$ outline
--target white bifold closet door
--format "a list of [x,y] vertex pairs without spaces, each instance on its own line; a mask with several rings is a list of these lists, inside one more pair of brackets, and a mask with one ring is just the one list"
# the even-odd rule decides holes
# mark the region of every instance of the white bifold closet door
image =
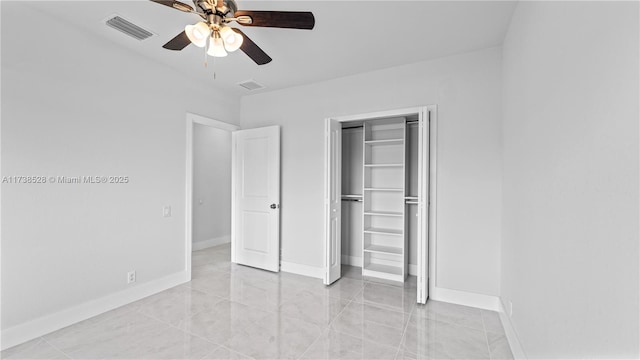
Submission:
[[236,131],[232,133],[232,190],[233,194],[232,207],[232,262],[276,272],[279,271],[280,259],[280,203],[280,130],[279,125],[261,128]]
[[325,247],[328,243],[328,249],[325,249],[325,268],[324,283],[329,284],[333,283],[341,277],[341,207],[341,183],[342,179],[341,172],[341,166],[342,128],[340,122],[332,120],[326,123],[325,160],[325,173],[327,177],[325,184]]
[[430,243],[429,238],[433,236],[430,232],[436,230],[430,228],[430,221],[435,218],[435,210],[430,207],[431,200],[435,201],[435,197],[434,184],[431,184],[431,179],[435,177],[435,160],[435,143],[431,138],[431,132],[432,124],[431,111],[424,108],[419,113],[418,154],[418,194],[417,227],[417,300],[418,303],[425,304],[429,295],[429,271],[430,267],[429,260],[429,245]]

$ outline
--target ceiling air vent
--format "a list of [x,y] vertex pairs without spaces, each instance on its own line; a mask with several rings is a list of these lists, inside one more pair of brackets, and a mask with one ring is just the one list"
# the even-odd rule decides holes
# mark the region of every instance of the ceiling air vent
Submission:
[[253,80],[249,80],[242,82],[238,83],[238,85],[250,91],[256,91],[254,90],[264,89],[265,87],[264,85],[260,84]]
[[149,31],[144,29],[119,16],[116,15],[105,21],[106,25],[122,32],[138,40],[144,40],[154,35]]

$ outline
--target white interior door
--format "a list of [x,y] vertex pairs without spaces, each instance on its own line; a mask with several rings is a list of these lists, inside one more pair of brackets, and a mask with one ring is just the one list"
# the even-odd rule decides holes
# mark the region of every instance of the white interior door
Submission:
[[417,302],[421,304],[425,304],[428,297],[428,282],[429,256],[428,252],[429,216],[429,188],[430,134],[430,122],[428,110],[422,110],[419,115],[418,154],[418,203],[417,222],[418,226],[417,233]]
[[325,269],[324,284],[328,285],[338,280],[341,276],[341,171],[342,163],[341,152],[342,142],[341,137],[342,133],[341,124],[336,120],[326,119],[325,142],[325,173],[327,177],[325,181]]
[[279,229],[280,207],[280,126],[275,126],[236,131],[232,135],[232,185],[233,189],[232,230],[232,262],[276,272],[279,271],[280,253]]

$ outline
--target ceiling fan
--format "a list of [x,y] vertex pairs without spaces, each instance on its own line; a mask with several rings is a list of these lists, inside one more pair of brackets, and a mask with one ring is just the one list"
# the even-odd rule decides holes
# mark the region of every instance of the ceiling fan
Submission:
[[244,26],[269,27],[312,30],[315,24],[315,18],[311,12],[278,11],[244,11],[238,10],[235,0],[193,0],[195,7],[179,1],[171,0],[166,1],[160,0],[149,0],[184,12],[197,14],[204,20],[192,25],[186,25],[185,30],[169,41],[163,47],[170,50],[181,50],[190,44],[205,48],[209,56],[222,57],[233,51],[240,49],[253,60],[256,64],[261,65],[269,63],[272,59],[256,44],[239,29],[229,27],[228,23],[235,22]]

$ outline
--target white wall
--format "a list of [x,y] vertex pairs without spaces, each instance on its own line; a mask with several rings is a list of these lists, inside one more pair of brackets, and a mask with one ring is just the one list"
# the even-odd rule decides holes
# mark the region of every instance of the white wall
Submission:
[[[189,111],[229,122],[238,122],[239,101],[182,78],[172,70],[126,51],[108,41],[84,33],[31,10],[27,11],[20,2],[2,2],[2,115],[2,176],[129,176],[129,184],[2,184],[2,329],[4,338],[7,329],[37,318],[183,271],[185,267],[185,181],[186,135],[185,114]],[[127,287],[126,272],[137,269],[137,284]],[[164,204],[172,207],[173,217],[161,217]],[[212,98],[224,105],[217,107]],[[25,21],[39,26],[25,26]]]
[[231,132],[221,129],[195,123],[193,138],[194,166],[193,183],[193,238],[194,248],[199,248],[199,244],[214,244],[230,241],[231,227]]
[[500,263],[501,196],[500,175],[501,152],[500,129],[501,103],[501,49],[495,48],[481,51],[367,73],[289,89],[243,97],[241,104],[241,126],[245,128],[282,124],[282,219],[281,236],[283,261],[318,267],[322,267],[323,235],[324,118],[328,117],[423,105],[437,104],[439,113],[438,186],[438,271],[437,286],[491,295],[499,295]]
[[504,178],[502,296],[504,304],[513,303],[512,322],[528,358],[638,358],[639,280],[638,212],[639,156],[638,134],[639,70],[638,2],[520,2],[513,18],[504,46]]

